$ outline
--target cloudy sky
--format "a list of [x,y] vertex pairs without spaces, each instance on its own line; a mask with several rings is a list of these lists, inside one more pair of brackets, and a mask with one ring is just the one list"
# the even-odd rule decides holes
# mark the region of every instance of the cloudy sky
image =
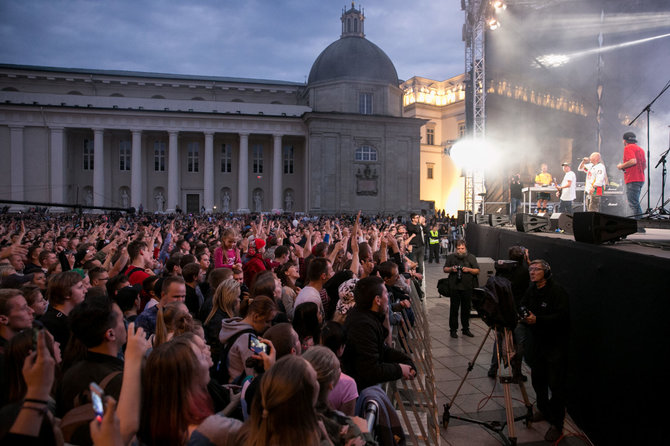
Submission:
[[[304,82],[312,64],[322,50],[339,38],[341,30],[340,17],[343,7],[349,8],[352,3],[341,0],[113,0],[0,0],[0,63],[65,67],[125,70],[183,74],[260,78]],[[385,51],[394,63],[401,80],[417,75],[442,81],[464,72],[464,45],[460,38],[464,16],[458,0],[368,0],[361,4],[366,15],[365,27],[366,37]]]

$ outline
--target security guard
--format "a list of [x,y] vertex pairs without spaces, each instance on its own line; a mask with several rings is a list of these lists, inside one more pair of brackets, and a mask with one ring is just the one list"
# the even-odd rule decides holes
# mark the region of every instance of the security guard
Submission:
[[432,228],[429,233],[429,259],[428,263],[432,263],[434,258],[436,264],[440,262],[439,257],[439,252],[440,248],[439,241],[440,243],[438,227],[436,223]]

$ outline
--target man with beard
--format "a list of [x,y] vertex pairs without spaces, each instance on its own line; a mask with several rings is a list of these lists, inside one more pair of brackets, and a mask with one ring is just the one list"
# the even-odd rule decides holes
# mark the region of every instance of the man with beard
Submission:
[[469,328],[469,321],[472,295],[474,289],[478,283],[479,266],[474,255],[468,253],[465,241],[463,239],[456,241],[455,253],[450,254],[447,258],[443,270],[445,273],[449,273],[449,284],[451,301],[449,322],[450,330],[450,334],[452,338],[458,338],[458,320],[459,306],[461,311],[461,320],[462,332],[465,336],[474,337]]
[[377,276],[369,276],[358,281],[354,289],[354,295],[355,305],[348,313],[344,326],[347,337],[347,341],[342,360],[342,370],[356,381],[359,392],[368,387],[385,382],[400,379],[413,379],[417,373],[411,358],[404,353],[386,345],[385,341],[388,331],[383,325],[388,309],[388,293],[383,280]]
[[569,333],[569,298],[564,289],[551,278],[551,268],[545,260],[533,260],[529,267],[530,279],[532,283],[524,295],[521,304],[522,311],[527,310],[526,316],[521,322],[527,325],[530,335],[525,347],[527,361],[531,368],[532,385],[536,393],[539,412],[534,418],[535,422],[545,418],[551,425],[545,436],[545,440],[555,442],[562,434],[567,396],[567,368]]

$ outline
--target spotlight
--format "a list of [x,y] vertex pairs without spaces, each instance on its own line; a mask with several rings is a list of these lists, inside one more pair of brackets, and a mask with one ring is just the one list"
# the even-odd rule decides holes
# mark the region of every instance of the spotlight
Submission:
[[492,18],[487,21],[487,24],[490,30],[495,30],[501,27],[500,23],[494,18]]
[[501,0],[494,0],[492,3],[493,7],[498,11],[503,10],[507,8],[507,5]]

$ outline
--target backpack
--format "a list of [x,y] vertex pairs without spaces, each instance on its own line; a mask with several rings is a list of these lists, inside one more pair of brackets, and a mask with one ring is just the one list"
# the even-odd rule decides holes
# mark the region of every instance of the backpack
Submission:
[[[93,409],[93,405],[90,401],[90,392],[88,389],[82,393],[88,396],[89,402],[84,404],[80,398],[81,394],[76,396],[74,400],[74,407],[63,416],[60,423],[60,427],[64,440],[68,443],[72,442],[75,435],[82,427],[86,426],[96,417]],[[123,372],[116,371],[108,374],[99,384],[103,392],[109,383],[117,376]]]
[[484,288],[475,288],[472,299],[473,306],[477,311],[483,321],[489,326],[499,326],[512,329],[517,325],[518,315],[514,300],[510,281],[506,278],[497,275],[489,277]]
[[[210,376],[215,379],[220,383],[225,385],[230,382],[230,376],[228,366],[229,365],[228,356],[230,350],[240,336],[247,333],[255,333],[254,328],[246,328],[236,333],[227,340],[222,349],[217,360],[210,371]],[[235,381],[240,377],[234,377]]]

